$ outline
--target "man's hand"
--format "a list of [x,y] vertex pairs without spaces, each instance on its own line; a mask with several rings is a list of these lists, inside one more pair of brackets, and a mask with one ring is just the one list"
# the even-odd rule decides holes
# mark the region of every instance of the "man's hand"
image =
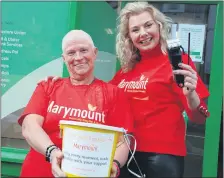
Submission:
[[114,161],[112,164],[111,172],[111,176],[109,177],[115,177],[115,178],[119,176],[120,172],[120,170],[118,166]]
[[51,159],[51,163],[52,173],[54,176],[55,177],[66,177],[66,175],[61,169],[61,162],[63,158],[63,153],[60,151],[62,150],[56,149],[52,151],[50,159]]

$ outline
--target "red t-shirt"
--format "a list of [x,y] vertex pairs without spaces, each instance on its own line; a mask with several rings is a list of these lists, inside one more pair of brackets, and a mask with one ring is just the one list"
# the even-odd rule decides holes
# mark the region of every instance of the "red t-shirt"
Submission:
[[[97,79],[90,85],[85,85],[75,86],[70,83],[70,78],[58,80],[54,83],[51,81],[40,83],[36,88],[30,100],[18,122],[21,125],[25,116],[29,114],[37,114],[44,117],[43,128],[55,145],[61,148],[62,144],[62,139],[60,138],[59,121],[62,120],[70,120],[108,125],[118,127],[122,127],[130,132],[132,129],[132,116],[130,113],[130,109],[129,104],[126,99],[123,92],[117,89],[117,87]],[[32,147],[23,164],[21,175],[21,177],[30,176],[43,177],[52,177],[51,168],[51,164],[45,161],[45,156],[37,152]]]
[[[186,129],[184,119],[182,114],[184,110],[189,110],[187,104],[186,98],[183,93],[182,88],[178,87],[174,80],[171,66],[169,61],[168,56],[162,54],[161,50],[157,47],[153,52],[141,54],[141,61],[136,65],[134,69],[127,73],[123,73],[120,69],[111,82],[111,83],[116,85],[126,93],[131,104],[132,112],[134,115],[134,126],[135,128],[134,133],[137,143],[137,150],[144,152],[153,152],[157,153],[179,155],[184,156],[186,155],[185,134]],[[196,91],[201,99],[209,96],[208,90],[198,75],[198,81]],[[187,64],[188,55],[184,54],[182,56],[183,63]],[[194,63],[190,60],[190,66],[195,69]]]

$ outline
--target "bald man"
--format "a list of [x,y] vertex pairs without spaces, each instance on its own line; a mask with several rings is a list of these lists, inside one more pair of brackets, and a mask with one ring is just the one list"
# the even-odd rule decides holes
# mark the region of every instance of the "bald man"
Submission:
[[[58,79],[55,83],[51,80],[40,82],[36,88],[31,98],[24,111],[17,122],[22,126],[22,134],[27,141],[31,148],[24,161],[21,172],[21,177],[64,177],[67,175],[61,170],[60,165],[63,158],[62,147],[62,139],[58,136],[60,135],[59,124],[59,120],[69,120],[121,127],[131,132],[133,127],[132,125],[133,121],[131,115],[129,104],[123,93],[114,86],[94,77],[93,71],[94,67],[94,62],[96,59],[98,50],[94,45],[93,41],[89,34],[81,30],[72,30],[66,34],[62,41],[62,56],[69,73],[69,78]],[[119,168],[123,166],[126,162],[128,157],[128,146],[124,142],[123,136],[121,136],[117,144],[119,145],[116,149],[114,159],[111,170],[111,177],[117,177],[119,173]]]

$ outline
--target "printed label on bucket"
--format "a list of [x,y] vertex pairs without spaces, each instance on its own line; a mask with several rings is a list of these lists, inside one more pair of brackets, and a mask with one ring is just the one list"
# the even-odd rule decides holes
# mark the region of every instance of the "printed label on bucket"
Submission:
[[64,158],[62,162],[62,170],[67,173],[78,176],[87,177],[107,177],[110,165],[111,156],[114,142],[115,135],[112,133],[106,133],[87,131],[69,128],[64,128],[63,135],[63,148]]

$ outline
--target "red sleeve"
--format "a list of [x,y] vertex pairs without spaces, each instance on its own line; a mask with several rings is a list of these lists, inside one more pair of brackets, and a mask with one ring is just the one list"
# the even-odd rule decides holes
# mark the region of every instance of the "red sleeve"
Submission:
[[38,84],[30,99],[21,116],[19,117],[18,122],[21,126],[25,116],[27,116],[29,114],[37,114],[41,116],[45,117],[47,113],[47,109],[49,100],[48,94],[50,87],[50,82],[49,81],[47,82],[42,82]]
[[[175,82],[174,83],[174,89],[178,94],[180,98],[184,108],[190,120],[197,123],[203,123],[205,121],[206,117],[200,113],[200,112],[196,110],[192,111],[188,106],[186,98],[183,93],[182,88],[179,88]],[[199,75],[198,76],[198,72],[197,75],[198,79],[197,84],[196,91],[200,99],[200,100],[204,100],[204,99],[208,98],[209,94],[209,92],[206,86],[203,82]],[[184,64],[188,64],[188,56],[187,54],[183,54],[182,59]],[[193,61],[189,57],[189,65],[196,71],[197,71]]]
[[113,85],[116,85],[117,86],[120,81],[120,78],[122,74],[122,70],[120,70],[122,69],[118,70],[113,78],[113,79],[108,82],[109,83]]
[[124,128],[128,133],[133,132],[133,116],[131,112],[130,105],[127,98],[122,90],[116,89],[116,94],[111,107],[109,108],[111,108],[108,113],[108,118],[110,125],[112,125],[116,127]]

